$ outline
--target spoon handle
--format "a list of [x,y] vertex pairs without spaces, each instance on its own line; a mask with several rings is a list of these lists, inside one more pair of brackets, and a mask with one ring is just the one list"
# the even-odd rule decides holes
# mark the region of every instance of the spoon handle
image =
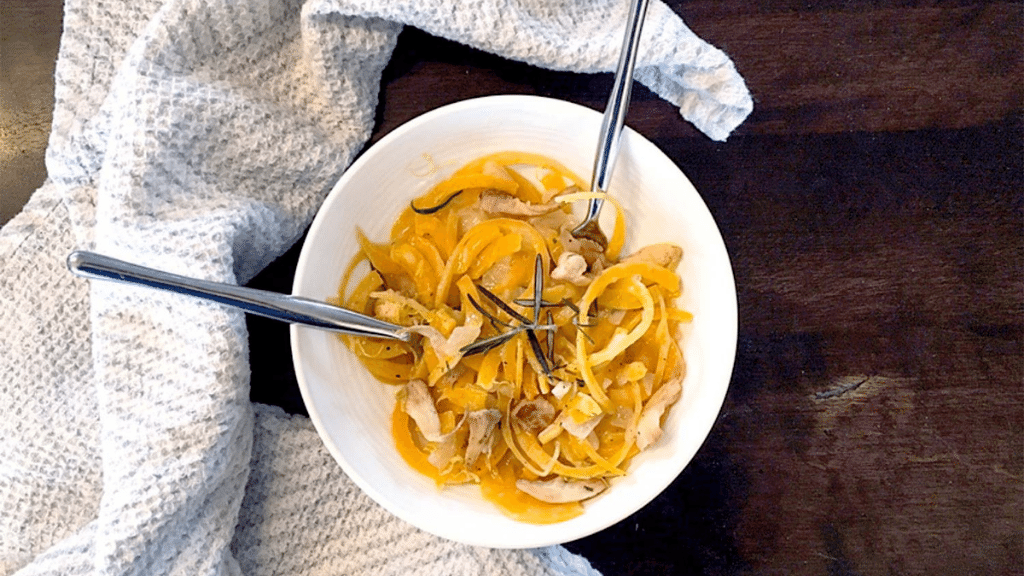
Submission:
[[74,251],[67,258],[67,266],[75,274],[86,278],[118,281],[187,295],[237,308],[249,313],[287,322],[354,335],[407,340],[411,337],[402,327],[375,319],[356,312],[311,299],[182,276],[133,264],[103,255],[85,251]]
[[[629,106],[638,46],[649,0],[631,0],[631,6],[626,25],[626,30],[615,75],[614,82],[604,114],[600,130],[598,147],[591,182],[591,192],[605,192],[610,182],[613,168],[620,144],[622,130]],[[588,208],[588,220],[596,216],[600,211],[604,200],[592,199]]]

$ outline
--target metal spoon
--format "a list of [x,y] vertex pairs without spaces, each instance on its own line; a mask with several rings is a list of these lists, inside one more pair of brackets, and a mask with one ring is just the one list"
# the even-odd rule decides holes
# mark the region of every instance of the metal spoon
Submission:
[[192,296],[240,309],[246,312],[274,319],[352,335],[379,337],[408,341],[412,336],[401,327],[346,309],[306,298],[186,277],[133,264],[103,255],[85,251],[74,251],[67,258],[67,266],[75,274],[86,278],[118,281]]
[[[606,192],[620,145],[621,133],[630,100],[636,57],[643,21],[650,0],[632,0],[622,47],[611,93],[605,110],[599,135],[599,142],[591,182],[591,192]],[[583,222],[570,233],[575,237],[592,240],[600,245],[602,249],[607,247],[607,238],[599,227],[598,219],[603,203],[601,198],[590,199],[586,216]]]

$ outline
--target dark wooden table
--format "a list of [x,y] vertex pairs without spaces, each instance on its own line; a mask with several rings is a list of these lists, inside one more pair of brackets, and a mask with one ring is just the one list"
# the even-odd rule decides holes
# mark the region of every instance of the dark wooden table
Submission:
[[[693,462],[662,496],[632,517],[598,534],[566,545],[608,576],[670,574],[1023,574],[1024,570],[1024,105],[1023,14],[1022,3],[906,0],[897,7],[879,0],[817,2],[670,1],[696,33],[730,53],[755,97],[755,112],[727,143],[712,143],[679,118],[674,108],[638,86],[627,123],[657,144],[686,171],[718,222],[733,260],[740,310],[739,348],[729,394],[715,428]],[[408,119],[443,104],[481,95],[507,93],[542,94],[602,109],[611,77],[551,72],[508,61],[407,28],[386,72],[374,141]],[[304,413],[291,368],[286,328],[251,318],[252,399]],[[296,247],[250,283],[275,290],[289,291],[298,251]]]

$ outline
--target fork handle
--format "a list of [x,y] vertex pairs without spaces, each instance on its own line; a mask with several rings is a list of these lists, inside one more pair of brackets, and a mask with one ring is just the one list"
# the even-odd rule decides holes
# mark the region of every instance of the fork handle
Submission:
[[[621,133],[629,106],[633,81],[633,77],[641,31],[649,0],[631,0],[631,5],[626,25],[625,33],[612,89],[605,109],[599,134],[599,141],[591,181],[591,192],[606,192],[611,179],[612,173],[621,142]],[[603,203],[603,199],[595,198],[590,201],[585,222],[595,219],[600,212]]]
[[274,319],[348,334],[408,340],[410,335],[400,327],[356,312],[307,298],[187,277],[126,262],[110,257],[86,251],[74,251],[67,258],[67,268],[77,275],[92,279],[110,280],[178,293],[241,309],[246,312]]

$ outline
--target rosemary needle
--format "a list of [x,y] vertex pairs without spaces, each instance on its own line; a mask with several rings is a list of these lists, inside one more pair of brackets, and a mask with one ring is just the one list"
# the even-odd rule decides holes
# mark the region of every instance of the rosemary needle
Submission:
[[463,192],[460,190],[451,195],[438,205],[426,208],[418,208],[410,201],[410,208],[418,214],[427,215],[435,213],[447,206],[453,200]]
[[546,357],[542,349],[539,341],[534,330],[527,330],[527,336],[533,353],[543,372],[548,376],[552,376],[551,370]]
[[519,333],[526,329],[520,326],[514,328],[508,332],[501,333],[495,336],[479,340],[467,345],[459,350],[466,356],[486,352],[503,344]]
[[499,324],[507,328],[512,328],[512,325],[501,320],[482,307],[471,295],[467,295],[469,302],[482,314],[490,321],[493,326],[497,329]]
[[540,323],[540,318],[541,306],[543,299],[543,267],[541,255],[537,253],[535,260],[534,292],[533,311],[534,323]]
[[[551,366],[555,363],[554,352],[554,343],[555,331],[551,330],[547,332],[547,338],[548,354]],[[546,321],[548,325],[553,325],[553,317],[550,311],[547,311]]]
[[533,323],[524,316],[516,311],[489,290],[482,286],[478,286],[479,292],[490,300],[501,309],[518,321],[528,325]]

